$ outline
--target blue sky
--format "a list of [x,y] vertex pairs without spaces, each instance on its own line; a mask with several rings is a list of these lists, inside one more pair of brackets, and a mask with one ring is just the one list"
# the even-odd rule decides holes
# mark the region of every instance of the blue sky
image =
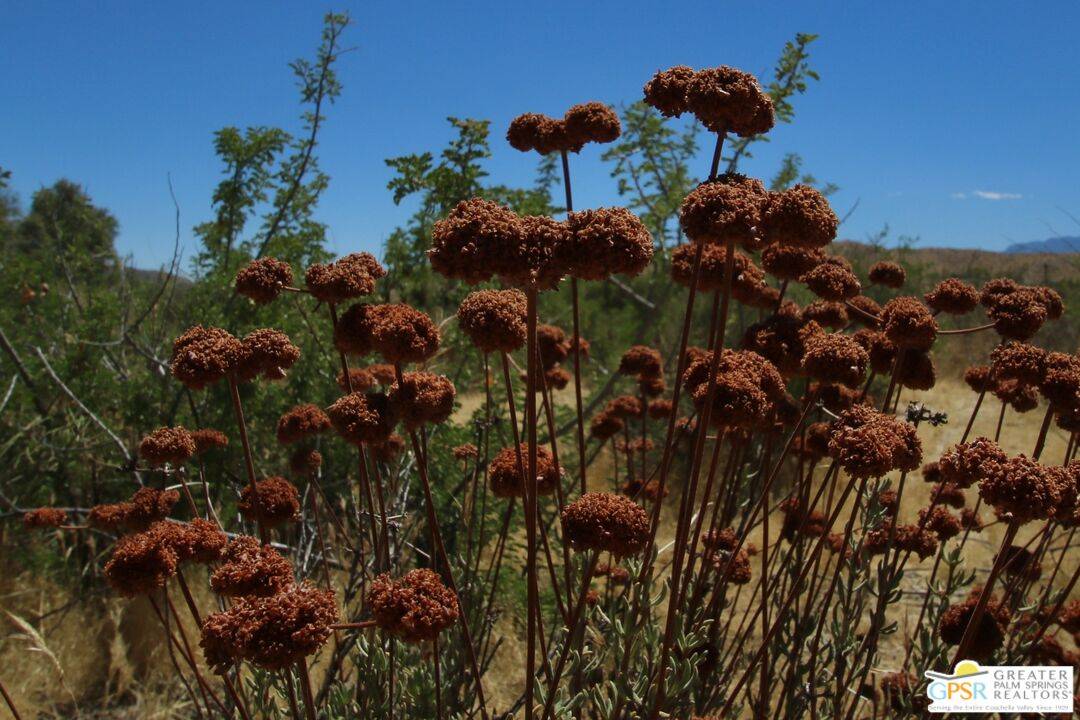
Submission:
[[[288,61],[312,54],[326,9],[346,9],[355,21],[346,41],[358,49],[341,60],[342,98],[330,110],[320,154],[332,181],[319,210],[336,252],[377,248],[410,209],[394,206],[387,190],[386,157],[441,147],[450,135],[445,118],[451,115],[492,120],[494,156],[488,166],[495,181],[528,185],[535,172],[535,156],[512,151],[501,137],[511,117],[527,110],[559,114],[572,103],[595,99],[617,104],[639,100],[642,84],[658,69],[681,63],[697,67],[730,64],[765,76],[785,41],[800,31],[820,34],[811,59],[823,78],[798,100],[796,124],[779,127],[743,171],[768,178],[784,152],[798,151],[810,172],[842,187],[832,200],[839,214],[860,203],[842,233],[859,240],[888,222],[894,235],[919,236],[921,245],[1004,248],[1007,244],[1080,231],[1062,209],[1080,216],[1077,70],[1080,54],[1074,34],[1080,15],[1076,2],[736,3],[719,2],[515,3],[305,2],[35,2],[5,3],[0,31],[0,165],[14,171],[13,186],[25,201],[34,190],[64,176],[80,182],[121,220],[120,249],[141,266],[156,266],[171,255],[175,221],[166,179],[170,175],[181,207],[182,241],[187,255],[196,248],[189,228],[210,215],[210,196],[221,172],[211,146],[212,131],[226,125],[279,125],[295,130],[298,107]],[[594,145],[574,160],[576,206],[617,203],[612,181]]]

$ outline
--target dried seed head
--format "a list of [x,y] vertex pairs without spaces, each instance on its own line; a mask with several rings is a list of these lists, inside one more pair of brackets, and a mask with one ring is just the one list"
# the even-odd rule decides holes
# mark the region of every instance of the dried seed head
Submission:
[[1048,356],[1046,351],[1036,346],[1018,342],[1009,342],[997,346],[990,354],[992,375],[999,380],[1019,380],[1026,384],[1039,384],[1045,375]]
[[239,340],[223,329],[196,325],[188,330],[175,340],[170,365],[173,376],[187,387],[196,390],[201,389],[221,379],[234,369],[244,354],[243,346]]
[[181,426],[175,427],[162,427],[152,432],[141,440],[139,447],[139,455],[154,467],[161,466],[167,464],[180,465],[192,457],[196,452],[196,445],[191,433]]
[[320,301],[334,304],[374,293],[376,281],[386,275],[386,271],[370,253],[361,252],[347,255],[329,264],[312,264],[305,273],[305,282],[310,293]]
[[324,432],[330,428],[330,419],[322,409],[313,404],[305,403],[293,407],[280,417],[277,424],[276,434],[278,442],[282,444],[291,444]]
[[741,344],[742,349],[754,352],[772,362],[783,375],[790,376],[801,372],[801,364],[805,351],[803,327],[801,320],[788,316],[774,314],[762,321],[749,326],[745,332]]
[[979,481],[979,493],[981,498],[1003,516],[1014,522],[1023,523],[1033,520],[1044,520],[1052,516],[1061,509],[1066,492],[1061,475],[1020,454],[1003,463],[989,466],[993,469]]
[[605,410],[597,414],[592,420],[590,424],[590,435],[595,438],[601,441],[605,441],[613,437],[624,429],[624,421],[616,415]]
[[823,327],[838,330],[847,326],[849,322],[849,315],[845,307],[842,303],[820,300],[816,300],[804,308],[801,313],[802,322],[814,322]]
[[877,330],[881,327],[880,317],[882,310],[881,306],[871,298],[864,295],[858,295],[847,300],[847,304],[855,308],[857,310],[850,314],[852,321],[862,325],[870,329]]
[[227,610],[208,616],[203,624],[200,642],[207,660],[217,672],[223,674],[238,662],[245,660],[265,670],[274,671],[286,669],[319,650],[332,633],[331,626],[339,617],[333,592],[305,584],[290,586],[274,596],[244,598]]
[[291,563],[270,546],[261,544],[258,539],[248,536],[239,536],[228,543],[222,556],[222,563],[211,575],[211,587],[217,593],[231,597],[266,596],[274,595],[293,583],[293,572]]
[[440,332],[428,315],[404,304],[386,304],[373,306],[369,309],[368,314],[373,349],[381,354],[388,363],[421,363],[431,358],[438,350],[440,343]]
[[614,274],[637,276],[647,267],[652,258],[654,250],[652,238],[648,230],[638,217],[625,208],[613,207],[569,213],[566,224],[569,233],[565,242],[560,245],[561,256],[560,260],[568,274],[583,280],[603,280]]
[[904,387],[916,390],[923,391],[932,389],[936,382],[936,367],[932,358],[929,353],[912,350],[907,350],[897,369],[897,383]]
[[921,448],[913,426],[878,412],[865,405],[855,405],[832,423],[829,445],[830,456],[837,460],[843,470],[855,477],[879,477],[894,469],[915,469],[921,462]]
[[216,524],[201,518],[197,518],[188,523],[181,523],[166,521],[155,522],[147,532],[157,533],[165,544],[176,552],[179,562],[193,562],[201,564],[215,563],[220,560],[228,541],[227,537]]
[[373,456],[377,461],[385,463],[390,463],[400,455],[405,449],[405,441],[399,434],[393,433],[382,442],[369,445]]
[[138,531],[144,530],[155,522],[165,519],[179,500],[180,496],[177,490],[160,490],[150,487],[142,487],[134,493],[128,502],[124,504],[123,523],[129,530]]
[[808,185],[798,184],[781,192],[768,194],[761,216],[759,231],[762,238],[766,243],[813,249],[820,249],[835,240],[839,222],[828,201],[819,191]]
[[665,117],[678,117],[688,110],[687,101],[687,94],[690,84],[694,80],[695,71],[687,66],[679,65],[666,70],[658,71],[650,81],[646,83],[643,89],[645,103],[653,107]]
[[271,328],[256,329],[245,336],[242,342],[242,353],[235,369],[237,379],[241,381],[249,381],[261,376],[268,380],[280,380],[286,376],[286,372],[300,358],[300,350],[290,340],[286,334]]
[[363,393],[355,392],[340,398],[327,408],[327,413],[336,432],[349,442],[354,444],[382,442],[391,434],[398,420],[394,406],[389,402],[387,396],[381,393]]
[[1049,317],[1043,296],[1033,288],[1021,287],[1011,292],[992,295],[984,303],[987,307],[987,315],[995,324],[995,330],[1004,338],[1024,341],[1034,336]]
[[826,383],[839,384],[855,387],[860,385],[864,378],[870,355],[851,336],[835,333],[819,333],[808,338],[805,343],[805,351],[801,366],[802,371],[812,378]]
[[964,507],[966,503],[966,499],[962,488],[957,484],[950,482],[943,483],[939,482],[932,486],[930,495],[932,503],[947,505],[956,509],[960,509]]
[[[529,450],[527,443],[522,443],[517,450],[512,446],[504,448],[497,453],[489,465],[488,471],[490,486],[494,495],[498,497],[524,497],[523,474],[528,474]],[[557,468],[550,451],[545,446],[537,446],[536,473],[535,488],[537,495],[552,495],[561,479],[561,468]]]
[[459,326],[477,348],[486,353],[495,352],[512,352],[524,346],[527,340],[526,318],[527,314],[527,300],[525,294],[518,290],[484,290],[471,293],[461,302],[457,314]]
[[714,132],[730,132],[743,138],[768,132],[774,125],[775,117],[772,99],[762,89],[753,75],[728,66],[722,66],[697,71],[689,81],[686,91],[686,106],[706,127]]
[[965,383],[975,392],[979,393],[992,392],[996,386],[996,384],[988,366],[971,366],[965,370],[964,377]]
[[621,135],[621,127],[618,114],[609,106],[597,101],[591,101],[570,107],[566,112],[563,119],[567,135],[572,143],[579,145],[583,145],[589,142],[602,143],[611,143]]
[[872,265],[868,274],[869,281],[873,284],[895,289],[901,288],[906,280],[906,272],[902,266],[895,262],[889,261],[879,261]]
[[133,597],[150,593],[161,589],[177,571],[179,558],[175,550],[165,541],[165,537],[160,533],[145,531],[123,537],[118,540],[109,561],[104,565],[104,573],[109,584],[115,591],[125,597]]
[[1012,407],[1016,412],[1023,413],[1031,411],[1038,406],[1038,393],[1036,387],[1017,380],[1001,380],[996,383],[993,393],[998,399]]
[[662,356],[658,350],[642,345],[634,345],[625,351],[620,361],[618,372],[623,375],[655,377],[662,375]]
[[245,519],[259,524],[267,529],[271,529],[285,523],[298,520],[300,516],[300,502],[298,489],[285,478],[278,476],[270,476],[243,487],[237,507]]
[[534,285],[539,290],[549,290],[555,288],[567,272],[563,260],[567,254],[567,247],[572,238],[566,224],[545,216],[525,216],[518,218],[519,235],[514,243],[506,243],[496,248],[491,259],[491,268],[508,285],[525,288]]
[[207,428],[191,431],[191,435],[195,445],[195,455],[201,455],[213,449],[228,447],[228,438],[222,431]]
[[899,297],[891,300],[883,307],[881,315],[884,331],[889,340],[900,347],[925,351],[930,349],[937,337],[938,327],[936,321],[924,304],[914,297]]
[[945,507],[939,505],[932,508],[924,508],[919,510],[919,524],[928,530],[936,534],[939,540],[943,542],[959,534],[963,528],[963,522],[961,518],[953,514]]
[[479,456],[479,449],[473,444],[468,443],[454,447],[452,451],[453,458],[463,461],[471,459],[477,459]]
[[648,516],[644,509],[630,500],[618,494],[590,492],[563,508],[562,519],[567,539],[574,549],[611,553],[617,557],[636,555],[643,550],[650,536],[650,525]]
[[566,360],[571,350],[570,345],[563,330],[553,325],[542,324],[537,326],[537,348],[542,368],[546,370]]
[[[1004,549],[1003,555],[1001,555],[1002,569],[1009,576],[1022,578],[1034,582],[1039,580],[1042,574],[1042,566],[1036,555],[1025,547],[1017,545],[1011,545]],[[994,562],[999,562],[996,556]]]
[[246,266],[237,272],[234,285],[236,292],[249,298],[257,304],[269,303],[278,297],[285,287],[291,285],[293,281],[293,273],[289,264],[272,257],[266,257],[253,260]]
[[[354,303],[339,316],[333,330],[333,340],[335,348],[342,352],[357,356],[365,356],[374,350],[372,334],[373,326],[373,320],[371,312],[373,305],[362,303]],[[361,389],[353,387],[354,392]]]
[[[987,604],[978,626],[973,629],[973,637],[969,649],[969,657],[976,660],[986,660],[1003,644],[1006,630],[1011,619],[1011,614],[1007,606],[992,598]],[[942,615],[938,628],[941,639],[948,645],[959,645],[963,639],[966,630],[973,619],[978,599],[974,597],[949,606]]]
[[931,309],[937,312],[956,315],[964,315],[970,313],[978,304],[979,294],[975,287],[956,278],[948,278],[938,283],[934,289],[924,295],[924,300]]
[[997,473],[997,468],[1007,462],[1007,456],[997,443],[984,437],[979,437],[972,441],[956,445],[942,455],[938,463],[938,467],[942,481],[954,484],[961,488],[967,488]]
[[766,192],[761,182],[735,173],[729,173],[719,177],[714,181],[703,183],[688,194],[682,204],[680,212],[681,224],[688,237],[695,242],[724,244],[730,240],[753,250],[759,246],[755,228],[761,223],[761,210],[766,198]]
[[842,258],[836,256],[825,259],[805,274],[800,279],[813,293],[827,301],[838,302],[852,298],[860,294],[862,289],[861,284],[858,279],[852,271],[848,262]]
[[360,368],[350,368],[348,372],[348,381],[343,371],[339,371],[335,380],[337,385],[342,392],[362,392],[368,390],[374,385],[376,381],[374,376],[369,370]]
[[25,512],[22,517],[24,527],[27,529],[42,529],[57,528],[68,523],[68,515],[63,509],[48,507],[43,507]]
[[518,245],[521,241],[521,228],[517,215],[502,205],[478,198],[474,198],[458,203],[445,218],[434,223],[432,234],[432,246],[428,254],[433,269],[448,278],[461,280],[471,285],[491,279],[495,271],[492,262],[500,247]]
[[[690,287],[693,281],[695,257],[698,247],[703,248],[697,286],[699,291],[706,292],[721,290],[726,286],[726,246],[711,244],[700,245],[692,243],[676,246],[671,255],[671,268],[672,278],[679,284]],[[741,302],[753,304],[764,287],[764,274],[746,254],[736,251],[733,258],[732,286],[732,295]]]
[[781,280],[788,281],[795,281],[807,273],[824,260],[824,254],[817,248],[808,248],[787,244],[773,243],[764,248],[761,253],[761,261],[764,271]]
[[448,419],[453,410],[456,393],[453,383],[445,376],[424,372],[409,372],[403,374],[402,381],[391,386],[388,394],[389,402],[395,407],[395,412],[409,429],[415,429],[425,424],[438,424]]
[[410,643],[417,643],[434,640],[440,633],[453,625],[461,614],[455,593],[444,585],[439,575],[430,569],[423,568],[412,570],[399,579],[393,579],[387,574],[380,575],[373,581],[368,600],[374,620],[383,631]]
[[1057,352],[1051,352],[1046,355],[1044,372],[1039,384],[1039,389],[1046,398],[1059,412],[1080,408],[1080,356]]
[[113,532],[119,532],[124,529],[127,519],[131,513],[132,505],[127,502],[108,504],[100,504],[91,508],[86,521],[91,527],[101,530]]

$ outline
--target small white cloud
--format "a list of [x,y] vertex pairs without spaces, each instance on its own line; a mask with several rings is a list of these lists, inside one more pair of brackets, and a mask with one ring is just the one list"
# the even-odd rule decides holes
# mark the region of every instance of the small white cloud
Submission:
[[1014,200],[1021,199],[1023,195],[1016,193],[1000,192],[992,191],[974,190],[973,195],[981,199],[993,201],[1010,200]]

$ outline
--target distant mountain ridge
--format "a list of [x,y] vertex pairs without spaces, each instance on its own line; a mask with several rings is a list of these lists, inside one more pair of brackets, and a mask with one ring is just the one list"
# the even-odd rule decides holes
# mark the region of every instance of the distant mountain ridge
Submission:
[[1039,241],[1010,244],[1003,252],[1007,253],[1080,253],[1080,236],[1058,236]]

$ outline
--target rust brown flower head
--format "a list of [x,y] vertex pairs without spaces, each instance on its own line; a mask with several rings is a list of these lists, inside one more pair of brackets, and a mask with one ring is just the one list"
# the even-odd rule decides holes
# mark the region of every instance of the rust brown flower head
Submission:
[[889,340],[899,347],[926,351],[931,348],[937,337],[938,326],[936,321],[925,305],[915,298],[906,296],[892,299],[883,307],[881,317],[884,331]]
[[801,312],[801,319],[805,322],[814,322],[823,327],[838,330],[847,326],[849,322],[849,315],[845,306],[841,303],[822,300],[816,300],[805,307]]
[[930,530],[912,524],[898,525],[894,528],[892,520],[888,520],[879,527],[866,533],[863,540],[864,550],[870,555],[884,554],[890,548],[889,541],[891,535],[892,541],[892,547],[903,551],[917,554],[922,561],[937,552],[938,546],[938,540]]
[[[764,287],[764,274],[747,255],[737,251],[733,255],[732,276],[732,294],[737,300],[752,305]],[[697,286],[699,291],[708,292],[722,290],[726,285],[726,246],[711,244],[707,244],[702,247],[702,254]],[[698,245],[691,243],[676,247],[671,254],[671,270],[673,281],[690,288],[694,278],[694,264]]]
[[650,527],[648,515],[643,508],[627,498],[613,493],[589,492],[565,507],[562,513],[562,519],[567,539],[574,549],[608,552],[617,557],[636,555],[642,551],[649,539]]
[[405,440],[399,435],[394,433],[381,442],[369,445],[373,456],[378,462],[389,463],[396,459],[405,450]]
[[180,560],[175,550],[166,543],[163,534],[145,531],[120,538],[117,542],[111,557],[104,567],[104,573],[108,583],[116,592],[125,597],[132,597],[151,593],[164,587],[169,578],[175,575]]
[[265,670],[276,671],[286,669],[319,650],[332,633],[331,626],[339,617],[333,592],[306,584],[290,586],[274,596],[244,598],[227,610],[208,616],[203,624],[200,642],[207,660],[218,673],[223,673],[240,661],[245,660]]
[[371,334],[373,349],[381,354],[388,363],[421,363],[431,358],[438,350],[440,343],[439,330],[428,315],[405,304],[388,304],[372,306],[368,313],[371,324]]
[[348,377],[347,381],[344,371],[339,371],[335,379],[336,384],[342,392],[363,392],[373,387],[376,381],[374,376],[369,370],[361,368],[350,368],[348,372]]
[[960,520],[962,528],[968,531],[975,532],[981,532],[984,525],[979,515],[972,509],[961,509],[960,516]]
[[124,529],[132,508],[131,504],[127,502],[122,503],[100,504],[91,508],[87,516],[87,524],[91,527],[101,530],[112,532],[118,532]]
[[579,152],[584,144],[571,137],[563,120],[536,113],[527,113],[515,118],[508,127],[507,136],[508,143],[514,148],[523,152],[534,150],[543,156],[558,151]]
[[711,564],[717,570],[717,582],[738,585],[748,584],[752,578],[752,570],[749,553],[745,547],[737,550],[725,548],[719,548],[710,557]]
[[673,407],[672,401],[667,399],[659,399],[650,402],[647,411],[650,418],[657,419],[666,419],[670,417]]
[[235,370],[238,381],[249,381],[261,376],[268,380],[279,380],[285,377],[287,372],[300,357],[300,349],[290,341],[287,335],[275,329],[264,328],[255,330],[245,336],[242,342],[242,354]]
[[845,385],[853,387],[860,385],[864,379],[869,358],[868,353],[850,336],[837,333],[820,333],[809,337],[805,344],[805,352],[801,366],[803,371],[810,377],[823,382]]
[[323,453],[318,450],[300,447],[296,449],[288,458],[288,470],[297,475],[308,476],[319,472],[319,468],[323,466]]
[[653,240],[648,230],[638,217],[625,208],[612,207],[568,213],[566,224],[569,234],[567,240],[560,245],[561,261],[567,274],[583,280],[603,280],[614,274],[637,276],[649,265],[654,251]]
[[314,404],[304,403],[293,407],[280,417],[277,424],[276,435],[278,442],[282,444],[292,444],[324,432],[330,428],[331,424],[329,418],[323,410]]
[[1020,454],[1001,464],[992,465],[992,472],[979,480],[979,493],[984,502],[994,507],[996,511],[1016,522],[1023,523],[1034,520],[1045,520],[1060,511],[1067,489],[1063,486],[1060,474]]
[[535,284],[536,288],[541,291],[555,288],[566,273],[564,261],[571,238],[567,225],[545,216],[526,216],[518,218],[519,235],[515,243],[505,243],[492,250],[491,268],[506,284],[516,287],[525,288]]
[[1042,572],[1042,565],[1035,553],[1025,547],[1018,545],[1011,545],[1006,548],[1001,559],[1003,572],[1010,576],[1022,578],[1034,582],[1040,579]]
[[479,456],[479,451],[475,444],[467,443],[462,445],[454,447],[452,450],[452,454],[454,458],[463,461],[471,459],[477,459]]
[[223,329],[198,325],[184,332],[174,343],[170,366],[173,376],[190,389],[199,390],[221,379],[234,369],[244,353],[243,346],[239,340]]
[[893,469],[918,467],[921,461],[921,448],[910,424],[901,422],[894,417],[882,414],[865,405],[855,405],[832,423],[829,445],[830,456],[837,460],[841,468],[854,477],[879,477]]
[[898,509],[898,501],[899,497],[896,491],[892,489],[886,489],[879,492],[877,496],[878,505],[882,508],[887,516],[895,517]]
[[934,289],[924,295],[924,300],[929,307],[936,312],[957,315],[964,315],[970,313],[977,306],[979,299],[979,294],[975,287],[956,278],[948,278],[938,283]]
[[1009,278],[997,278],[985,282],[979,292],[979,303],[985,307],[988,308],[995,304],[1000,297],[1014,292],[1022,287],[1019,283]]
[[894,367],[898,349],[882,332],[876,330],[862,329],[852,335],[853,339],[868,352],[870,366],[875,373],[884,374],[890,374]]
[[1008,405],[1017,412],[1022,413],[1028,412],[1038,407],[1038,394],[1036,386],[1026,384],[1017,380],[1001,380],[996,383],[993,393],[1000,401]]
[[687,94],[689,87],[695,76],[695,71],[688,66],[681,65],[659,71],[645,85],[643,89],[645,103],[656,109],[662,115],[666,117],[679,117],[688,110],[687,101]]
[[188,523],[179,523],[161,520],[150,527],[149,531],[158,533],[166,544],[176,552],[179,562],[193,562],[201,564],[210,564],[220,560],[228,541],[226,534],[215,524],[202,518],[197,518]]
[[380,629],[407,642],[416,643],[434,640],[443,631],[451,627],[461,614],[455,593],[444,585],[438,574],[427,568],[413,569],[397,580],[386,574],[380,575],[372,583],[368,598],[373,618]]
[[1039,292],[1031,288],[1021,287],[1011,292],[992,296],[987,308],[987,315],[994,322],[996,331],[1004,338],[1025,341],[1035,335],[1048,318],[1047,309]]
[[910,350],[905,353],[897,371],[897,383],[904,387],[915,390],[924,391],[932,389],[936,383],[936,367],[930,353]]
[[834,414],[840,414],[857,404],[874,405],[873,398],[869,395],[864,396],[861,389],[848,387],[844,385],[826,384],[814,382],[810,384],[809,389],[826,410]]
[[305,282],[308,290],[318,300],[330,303],[336,303],[368,295],[374,292],[376,281],[386,275],[386,271],[371,253],[361,252],[347,255],[329,264],[312,264],[305,273]]
[[759,233],[766,243],[813,249],[819,249],[827,245],[835,239],[839,222],[828,201],[819,191],[808,185],[798,184],[779,193],[769,193],[761,214]]
[[952,513],[945,507],[939,505],[932,509],[924,508],[919,510],[919,524],[936,535],[940,541],[945,541],[959,534],[963,528],[962,519]]
[[979,437],[974,440],[954,446],[943,454],[938,463],[938,467],[942,481],[955,484],[961,488],[967,488],[997,473],[997,468],[1007,462],[1007,456],[997,443],[984,437]]
[[743,138],[768,132],[774,126],[775,116],[772,100],[762,89],[753,75],[728,66],[722,66],[697,71],[690,80],[686,90],[686,106],[706,127],[714,132],[730,132]]
[[1019,380],[1026,384],[1037,384],[1041,382],[1046,372],[1047,360],[1047,352],[1036,346],[1018,342],[1009,342],[996,347],[990,354],[991,364],[990,372],[999,380]]
[[791,497],[779,504],[779,509],[783,516],[783,522],[781,528],[781,536],[791,542],[799,535],[814,537],[819,537],[825,534],[826,530],[825,526],[827,519],[821,511],[817,510],[808,511],[801,500],[797,497]]
[[949,482],[937,482],[932,486],[930,494],[931,502],[948,506],[958,509],[962,509],[966,503],[966,498],[963,489],[955,483]]
[[[333,330],[333,341],[336,348],[340,351],[351,355],[362,356],[369,354],[374,350],[373,332],[374,320],[372,309],[376,306],[363,303],[354,303],[339,316]],[[353,391],[361,390],[354,387]]]
[[788,281],[795,281],[807,273],[824,260],[824,254],[818,249],[785,244],[773,243],[764,248],[761,253],[761,263],[765,272],[781,280]]
[[179,492],[175,490],[160,490],[150,487],[142,487],[134,493],[125,506],[123,522],[128,529],[136,531],[144,530],[154,523],[167,517],[180,498]]
[[50,507],[43,507],[25,512],[22,517],[23,524],[26,529],[42,529],[57,528],[68,523],[68,514],[62,509]]
[[[489,465],[488,471],[490,486],[494,495],[498,497],[524,497],[525,488],[522,482],[523,473],[528,473],[528,444],[522,443],[517,450],[512,446],[504,448],[497,453]],[[536,479],[535,483],[536,494],[541,496],[554,494],[561,477],[560,469],[556,467],[552,454],[545,446],[537,446]],[[519,450],[521,464],[519,465]]]
[[965,383],[975,392],[979,393],[992,392],[996,384],[988,366],[971,366],[965,370],[964,377]]
[[861,284],[845,259],[836,256],[826,258],[805,274],[800,279],[814,294],[827,301],[839,302],[859,295],[862,290]]
[[542,368],[546,370],[566,360],[570,352],[570,345],[563,330],[553,325],[542,324],[537,326],[537,347]]
[[434,223],[432,234],[432,247],[427,253],[433,269],[447,278],[458,279],[470,284],[475,284],[491,279],[495,271],[492,261],[500,247],[521,244],[521,229],[517,215],[502,205],[478,198],[472,198],[458,203],[445,218]]
[[403,374],[401,382],[393,384],[388,393],[389,402],[395,407],[395,412],[409,429],[415,429],[425,424],[438,424],[448,419],[453,410],[456,393],[453,383],[445,376],[424,372],[408,372]]
[[[1007,606],[994,599],[990,599],[977,627],[973,628],[973,639],[969,648],[969,658],[982,661],[989,659],[1004,642],[1006,630],[1011,619],[1011,614]],[[938,628],[941,639],[948,645],[960,645],[968,626],[974,618],[978,598],[974,597],[949,606],[942,615]]]
[[610,439],[623,430],[624,426],[624,421],[614,414],[606,411],[603,411],[594,416],[590,424],[590,435],[598,440],[603,441]]
[[745,332],[741,344],[742,349],[752,351],[772,362],[783,375],[790,376],[801,371],[801,365],[805,349],[804,343],[803,324],[799,319],[788,316],[774,314],[762,321],[749,326]]
[[162,427],[152,432],[141,440],[139,447],[139,455],[152,466],[156,467],[167,464],[180,465],[192,457],[196,451],[195,441],[190,432],[181,426],[175,427]]
[[195,455],[202,455],[211,450],[221,448],[227,447],[228,443],[228,437],[222,432],[215,429],[206,428],[190,431],[195,444]]
[[382,442],[391,434],[398,420],[394,407],[383,393],[363,393],[355,392],[340,398],[327,408],[327,413],[336,432],[349,442],[354,444]]
[[612,399],[606,405],[604,411],[621,418],[634,417],[641,417],[645,410],[640,399],[631,395],[623,395]]
[[855,309],[850,314],[853,321],[867,328],[877,330],[881,327],[880,317],[882,310],[881,306],[873,299],[864,295],[857,295],[845,301]]
[[562,367],[556,366],[545,371],[544,376],[544,382],[549,392],[556,390],[562,390],[567,387],[572,377],[569,371]]
[[1080,408],[1080,356],[1057,352],[1052,352],[1046,355],[1044,372],[1039,384],[1039,388],[1043,395],[1059,412],[1063,410],[1067,411]]
[[261,544],[258,539],[248,536],[239,536],[228,543],[222,556],[222,563],[211,575],[211,587],[216,593],[232,597],[265,596],[274,595],[293,583],[293,572],[291,563],[270,546]]
[[620,361],[618,372],[623,375],[655,377],[662,375],[662,356],[658,350],[642,345],[634,345],[625,351]]
[[621,135],[621,126],[618,115],[611,107],[595,100],[570,107],[564,115],[563,121],[567,135],[573,144],[583,145],[589,142],[602,143],[611,143]]
[[1048,320],[1055,320],[1060,319],[1064,313],[1065,309],[1064,303],[1060,293],[1053,289],[1045,286],[1038,286],[1033,288],[1040,298],[1042,304],[1046,310]]
[[518,290],[484,290],[471,293],[461,302],[457,314],[459,327],[478,349],[485,353],[496,352],[510,353],[524,346],[527,340],[527,329],[526,325],[527,303],[525,294]]
[[[753,352],[745,351],[734,351],[725,349],[722,353],[717,368],[710,421],[718,426],[746,430],[758,429],[771,424],[776,405],[784,401],[786,393],[783,377],[772,363]],[[708,379],[712,360],[710,356],[693,363],[684,374],[683,379],[697,407],[701,410],[708,397]]]
[[880,261],[873,264],[869,270],[868,278],[872,284],[879,285],[890,288],[895,289],[901,288],[906,280],[906,272],[902,266],[895,262],[889,261]]
[[285,287],[290,286],[293,281],[293,273],[289,264],[272,257],[256,259],[237,272],[234,285],[236,292],[249,298],[257,304],[269,303],[278,297]]
[[761,210],[766,198],[766,191],[760,181],[734,173],[719,176],[715,181],[703,183],[688,194],[681,205],[680,218],[683,229],[689,238],[695,242],[723,244],[730,240],[753,250],[759,245],[755,229],[761,221]]
[[254,485],[247,485],[241,493],[237,506],[241,514],[249,521],[261,524],[265,528],[270,529],[285,523],[298,520],[300,515],[299,492],[293,484],[283,477],[271,476],[257,481]]

